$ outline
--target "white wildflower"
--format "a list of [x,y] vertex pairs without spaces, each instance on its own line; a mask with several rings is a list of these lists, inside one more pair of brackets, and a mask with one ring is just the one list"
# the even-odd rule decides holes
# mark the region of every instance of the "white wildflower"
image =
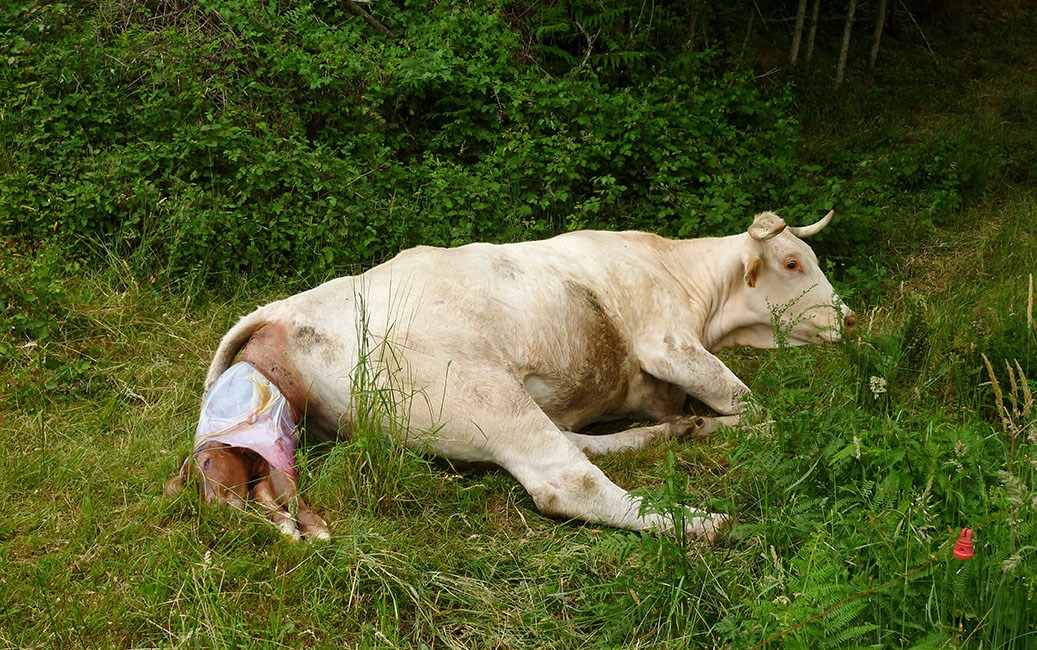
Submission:
[[958,458],[962,458],[966,455],[968,450],[966,446],[963,441],[959,439],[955,442],[954,449],[954,453]]
[[871,376],[869,380],[869,387],[871,392],[876,399],[878,398],[883,394],[887,392],[887,382],[884,377],[876,376]]
[[1008,573],[1012,571],[1020,564],[1021,560],[1021,555],[1017,553],[1010,556],[1002,562],[1002,569],[1004,573]]

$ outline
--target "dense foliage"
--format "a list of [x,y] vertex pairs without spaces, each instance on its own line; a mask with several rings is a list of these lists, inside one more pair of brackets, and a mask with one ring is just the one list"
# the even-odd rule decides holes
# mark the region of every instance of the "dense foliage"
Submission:
[[0,123],[5,137],[0,156],[0,233],[26,241],[57,240],[99,253],[133,257],[137,272],[172,279],[213,279],[232,273],[308,280],[368,265],[416,243],[452,245],[474,240],[517,240],[583,227],[647,229],[675,237],[740,231],[755,211],[780,208],[791,221],[812,219],[831,206],[852,217],[834,244],[844,256],[896,228],[882,213],[906,191],[927,222],[961,206],[962,169],[954,167],[965,139],[937,134],[874,157],[838,152],[810,156],[800,135],[791,92],[755,76],[742,61],[741,24],[753,8],[651,7],[629,0],[608,3],[436,2],[373,2],[371,22],[331,2],[234,0],[40,3],[20,0],[0,11]]

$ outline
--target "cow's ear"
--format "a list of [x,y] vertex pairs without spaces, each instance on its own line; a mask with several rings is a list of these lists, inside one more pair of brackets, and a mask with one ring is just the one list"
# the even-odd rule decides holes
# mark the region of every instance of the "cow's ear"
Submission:
[[745,261],[745,270],[744,279],[747,285],[751,288],[755,288],[758,275],[762,267],[762,259],[759,257],[754,255]]

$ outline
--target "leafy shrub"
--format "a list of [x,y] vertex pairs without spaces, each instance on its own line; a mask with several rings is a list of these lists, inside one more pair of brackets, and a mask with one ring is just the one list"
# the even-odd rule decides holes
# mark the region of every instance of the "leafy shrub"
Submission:
[[3,330],[0,339],[33,341],[47,339],[57,330],[61,317],[67,310],[65,293],[58,279],[60,272],[57,258],[54,253],[47,251],[37,255],[30,251],[24,251],[13,245],[6,245],[0,267],[0,301],[3,307],[0,313],[0,326]]
[[[331,6],[300,3],[278,6],[247,0],[207,0],[197,5],[170,3],[161,11],[131,1],[106,8],[85,4],[72,21],[67,7],[16,4],[2,15],[3,53],[14,64],[3,71],[0,87],[5,132],[11,134],[0,170],[0,232],[25,239],[58,237],[96,251],[133,256],[143,272],[168,279],[199,277],[217,281],[243,274],[313,279],[366,266],[416,243],[451,245],[478,239],[515,240],[581,227],[645,228],[677,237],[742,231],[752,211],[792,205],[791,217],[813,217],[829,200],[799,178],[800,139],[785,93],[767,99],[748,75],[724,69],[722,54],[667,51],[667,74],[634,74],[642,57],[627,57],[622,74],[602,61],[555,78],[525,57],[524,23],[516,23],[505,7],[379,5],[376,9],[399,38],[385,38],[358,18]],[[657,26],[629,39],[615,32],[606,54],[615,61],[623,48],[663,47],[657,37],[677,24],[669,13]],[[633,4],[613,17],[618,25],[632,16]]]

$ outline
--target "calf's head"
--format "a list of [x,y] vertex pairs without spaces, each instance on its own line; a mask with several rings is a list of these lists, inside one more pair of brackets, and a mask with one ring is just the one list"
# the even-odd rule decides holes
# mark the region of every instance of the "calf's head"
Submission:
[[731,307],[734,317],[730,319],[736,326],[729,337],[731,343],[763,348],[775,347],[780,344],[797,345],[840,342],[844,331],[852,330],[856,323],[856,316],[841,300],[820,268],[816,255],[803,240],[819,232],[830,223],[835,212],[830,212],[815,224],[799,228],[787,226],[775,213],[765,212],[756,216],[747,233],[741,237],[744,288],[737,294],[741,297]]
[[263,462],[252,452],[220,443],[209,443],[196,451],[185,460],[178,475],[165,482],[164,491],[168,494],[175,494],[188,484],[195,484],[206,502],[214,504],[227,504],[240,508],[244,506],[249,497],[249,483],[263,477]]

